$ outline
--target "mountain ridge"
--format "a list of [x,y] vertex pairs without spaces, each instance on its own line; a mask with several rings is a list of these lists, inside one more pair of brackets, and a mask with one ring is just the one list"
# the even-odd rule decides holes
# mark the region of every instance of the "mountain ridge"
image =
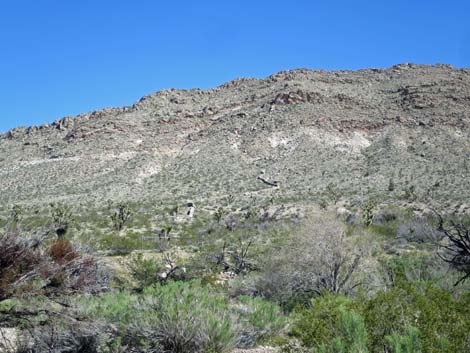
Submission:
[[126,105],[118,107],[112,106],[97,109],[75,115],[68,115],[57,118],[53,121],[37,125],[33,125],[17,126],[0,133],[0,136],[16,131],[21,130],[47,127],[57,125],[61,121],[65,119],[98,116],[103,113],[112,112],[128,112],[141,102],[149,98],[160,95],[164,95],[168,92],[188,92],[197,91],[210,92],[219,89],[235,86],[239,83],[256,82],[273,79],[280,75],[293,74],[300,72],[329,73],[327,72],[344,73],[379,72],[385,72],[405,67],[442,67],[454,70],[462,71],[467,73],[470,72],[470,68],[458,68],[449,64],[414,64],[406,63],[397,64],[387,68],[367,68],[355,70],[329,70],[302,68],[287,70],[283,70],[263,78],[238,77],[221,84],[213,88],[206,89],[194,88],[186,89],[170,88],[159,90],[143,96],[131,105]]
[[[445,203],[466,211],[470,176],[468,171],[470,111],[470,69],[457,69],[447,65],[419,65],[404,63],[385,69],[373,69],[333,71],[299,69],[279,72],[263,79],[239,78],[208,90],[163,90],[145,96],[131,106],[98,110],[73,117],[65,117],[41,126],[16,128],[0,136],[0,178],[0,201],[4,203],[39,203],[65,199],[91,203],[109,199],[144,200],[157,199],[167,202],[181,202],[188,199],[211,205],[218,200],[232,194],[242,204],[255,195],[264,201],[276,198],[280,202],[321,202],[325,199],[343,199],[353,203],[363,202],[364,198],[410,202]],[[387,191],[391,179],[398,190]]]

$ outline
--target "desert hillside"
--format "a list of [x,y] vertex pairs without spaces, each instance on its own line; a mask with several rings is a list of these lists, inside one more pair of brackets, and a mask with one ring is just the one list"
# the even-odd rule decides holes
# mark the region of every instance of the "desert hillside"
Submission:
[[167,90],[151,94],[129,107],[110,108],[63,119],[41,126],[17,128],[0,135],[0,353],[425,353],[470,353],[470,69],[457,69],[447,65],[400,64],[390,68],[353,71],[319,71],[304,69],[281,72],[263,79],[238,79],[209,90]]
[[216,207],[220,200],[231,194],[239,206],[254,198],[257,203],[274,198],[280,203],[328,202],[333,198],[360,204],[367,195],[383,202],[394,201],[444,205],[449,209],[464,212],[468,209],[470,170],[470,70],[443,65],[433,66],[402,64],[386,69],[372,69],[356,71],[320,71],[301,69],[277,73],[264,79],[237,79],[210,90],[167,90],[148,95],[130,107],[106,109],[57,120],[52,124],[14,129],[0,136],[0,201],[5,204],[34,204],[67,199],[75,203],[101,203],[105,200],[158,200],[164,202],[185,202],[189,200],[208,207]]

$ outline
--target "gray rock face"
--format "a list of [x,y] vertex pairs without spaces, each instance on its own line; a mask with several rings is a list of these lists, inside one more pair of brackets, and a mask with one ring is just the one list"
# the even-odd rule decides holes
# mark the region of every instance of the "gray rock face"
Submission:
[[[238,79],[210,90],[167,90],[148,95],[130,107],[105,109],[77,116],[60,119],[50,125],[14,129],[0,136],[0,202],[4,204],[21,203],[34,204],[66,199],[84,202],[97,202],[108,199],[125,199],[194,200],[196,204],[213,203],[229,194],[240,200],[274,198],[296,202],[312,201],[326,197],[340,198],[359,201],[372,195],[383,199],[413,201],[419,199],[431,203],[463,204],[470,197],[470,69],[458,69],[444,65],[431,66],[402,64],[390,68],[332,72],[303,69],[281,72],[263,79]],[[260,174],[280,185],[275,188],[257,180]],[[387,189],[391,178],[395,186],[393,192]]]

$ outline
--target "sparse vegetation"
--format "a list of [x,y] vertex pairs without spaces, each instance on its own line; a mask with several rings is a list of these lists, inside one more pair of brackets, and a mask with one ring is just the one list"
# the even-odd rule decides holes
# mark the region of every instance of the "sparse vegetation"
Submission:
[[[0,351],[8,353],[127,353],[232,353],[233,349],[268,345],[289,353],[457,353],[470,352],[470,265],[468,159],[470,149],[468,133],[468,78],[465,70],[426,66],[399,66],[391,69],[333,73],[301,70],[280,73],[265,80],[238,80],[213,90],[164,91],[147,97],[130,108],[95,112],[50,126],[18,130],[0,137],[0,158],[3,170],[0,198]],[[14,333],[13,343],[3,338],[5,328]]]

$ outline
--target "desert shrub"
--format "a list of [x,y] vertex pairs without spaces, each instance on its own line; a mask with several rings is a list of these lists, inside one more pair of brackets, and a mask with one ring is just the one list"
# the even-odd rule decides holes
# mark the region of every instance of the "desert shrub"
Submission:
[[385,209],[385,210],[378,211],[374,213],[372,221],[373,221],[373,224],[380,224],[389,223],[397,220],[398,216],[394,211],[389,209]]
[[156,285],[144,291],[146,303],[158,313],[157,324],[154,329],[155,338],[159,341],[162,347],[171,352],[223,352],[229,350],[235,343],[236,329],[231,319],[226,297],[210,289],[210,287],[204,286],[197,280],[189,283],[177,282],[172,282],[165,286]]
[[21,278],[30,273],[34,278],[40,275],[34,271],[43,263],[42,254],[34,249],[23,239],[16,233],[7,233],[0,234],[0,301],[12,296],[16,293],[20,293],[24,290],[28,290],[31,281],[25,280],[19,281]]
[[122,345],[134,350],[166,352],[228,352],[235,346],[249,346],[261,341],[265,341],[282,331],[285,321],[278,307],[261,299],[241,298],[234,301],[214,287],[204,285],[199,281],[179,282],[171,281],[164,285],[157,284],[144,289],[141,294],[133,294],[129,292],[108,293],[94,298],[87,297],[80,300],[79,304],[83,316],[103,320],[117,326]]
[[435,243],[443,238],[444,234],[440,231],[427,220],[423,218],[415,218],[399,226],[397,233],[397,237],[400,238],[405,239],[410,242],[423,243]]
[[327,292],[348,294],[353,292],[360,284],[361,261],[364,251],[358,246],[353,244],[345,234],[343,226],[332,217],[309,221],[301,232],[289,238],[286,244],[282,244],[282,248],[274,249],[267,255],[259,273],[246,283],[246,290],[253,295],[259,295],[277,301],[285,308],[289,310],[298,304],[308,304],[311,297]]
[[304,347],[311,348],[313,352],[330,352],[367,353],[367,333],[364,321],[355,303],[351,300],[344,297],[332,294],[327,295],[314,299],[310,308],[304,308],[299,310],[296,314],[291,330],[290,335],[300,340]]
[[106,341],[95,325],[57,323],[55,324],[39,325],[23,331],[19,338],[18,346],[15,350],[15,353],[41,353],[45,352],[56,353],[95,353],[102,352],[106,345]]
[[[385,350],[386,338],[410,335],[409,328],[414,326],[419,332],[419,338],[422,351],[431,353],[436,352],[464,352],[469,350],[470,338],[468,329],[470,321],[468,316],[462,311],[458,302],[454,300],[448,292],[434,287],[428,284],[401,283],[390,290],[382,293],[367,302],[364,308],[364,317],[369,333],[369,345],[372,350]],[[388,338],[389,343],[392,338]]]
[[159,283],[163,284],[171,280],[183,280],[187,278],[185,267],[179,266],[172,259],[169,254],[165,254],[164,258],[159,260],[152,258],[147,258],[141,253],[133,255],[129,263],[129,268],[133,278],[138,282],[140,289]]
[[102,289],[107,283],[108,275],[92,255],[83,255],[76,251],[68,241],[62,239],[54,242],[48,248],[39,239],[27,239],[16,233],[8,233],[0,234],[0,300],[16,296],[40,294],[53,295],[79,291],[94,291]]
[[140,249],[142,245],[142,239],[140,234],[133,232],[127,232],[123,235],[117,235],[112,233],[108,233],[104,234],[102,238],[98,242],[97,248],[101,250],[105,251],[110,255],[126,255],[130,253],[135,250]]
[[386,291],[379,293],[376,297],[351,299],[331,294],[313,299],[310,308],[303,307],[296,310],[289,335],[314,352],[414,352],[433,353],[468,352],[470,347],[470,311],[469,306],[470,296],[464,296],[459,299],[453,299],[450,293],[422,282],[403,282]]
[[396,236],[399,225],[399,216],[394,210],[384,209],[386,210],[377,211],[373,216],[372,224],[369,225],[369,230],[375,234],[388,238],[392,238]]
[[256,343],[261,344],[268,342],[283,331],[287,323],[287,319],[282,313],[281,308],[275,304],[258,297],[257,298],[253,298],[246,296],[241,296],[237,298],[237,302],[241,308],[240,316],[244,318],[245,322],[244,321],[242,336],[245,341],[242,345],[246,346],[250,346]]
[[10,231],[17,231],[23,218],[23,208],[19,205],[15,205],[11,208],[10,213],[9,220],[7,221],[9,226]]
[[442,263],[436,260],[434,255],[426,252],[413,251],[415,252],[404,253],[399,256],[389,256],[381,258],[380,261],[381,268],[384,278],[385,284],[392,287],[403,282],[431,282],[438,283],[442,276],[448,276],[449,274],[444,267]]
[[445,243],[441,245],[438,253],[439,257],[447,263],[454,269],[462,274],[459,280],[454,284],[457,285],[462,283],[470,278],[470,224],[466,224],[462,221],[460,222],[450,221],[450,224],[444,226],[444,222],[442,216],[438,215],[439,219],[439,227],[445,237]]
[[112,294],[106,294],[100,297],[82,301],[84,314],[94,317],[104,317],[109,323],[119,322],[123,344],[140,348],[145,347],[150,351],[155,348],[165,352],[225,352],[230,350],[235,344],[237,336],[237,329],[228,307],[228,300],[225,296],[202,285],[197,281],[191,282],[170,282],[166,285],[157,284],[144,290],[141,296],[134,295],[129,293]]
[[236,274],[244,274],[251,271],[256,267],[252,261],[251,248],[253,244],[252,239],[244,242],[241,238],[236,241],[228,243],[225,241],[221,249],[217,251],[208,258],[213,264],[214,269],[225,272],[232,272]]
[[401,335],[396,333],[386,337],[385,339],[387,347],[390,349],[391,353],[421,353],[422,351],[420,347],[419,330],[412,326],[411,326],[406,329],[405,334]]
[[53,261],[58,263],[63,264],[70,262],[79,257],[78,253],[73,247],[70,241],[65,239],[59,239],[54,241],[53,241],[49,248],[48,252]]
[[156,260],[152,258],[145,258],[140,252],[139,254],[133,255],[129,263],[129,268],[131,272],[133,279],[137,281],[138,285],[142,288],[147,287],[159,282],[160,278],[159,274],[161,270],[161,264]]
[[367,227],[373,224],[374,215],[375,203],[371,201],[368,201],[363,207],[362,214],[362,218],[363,224]]

